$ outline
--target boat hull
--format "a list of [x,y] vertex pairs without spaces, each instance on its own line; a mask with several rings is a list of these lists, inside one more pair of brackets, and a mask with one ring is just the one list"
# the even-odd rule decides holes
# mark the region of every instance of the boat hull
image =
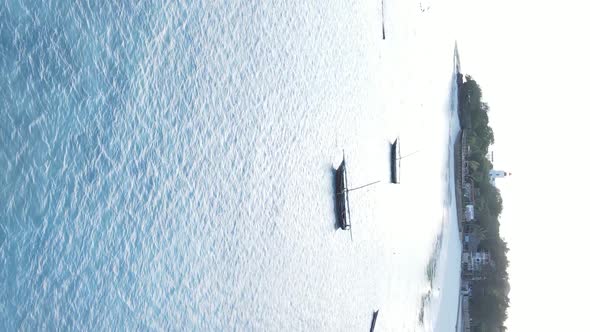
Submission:
[[348,201],[347,180],[346,168],[346,164],[344,160],[336,170],[336,193],[337,215],[339,226],[344,230],[348,230],[351,226],[350,221]]
[[396,140],[391,146],[390,159],[391,157],[391,183],[393,183],[398,184],[399,182],[399,148],[398,140]]

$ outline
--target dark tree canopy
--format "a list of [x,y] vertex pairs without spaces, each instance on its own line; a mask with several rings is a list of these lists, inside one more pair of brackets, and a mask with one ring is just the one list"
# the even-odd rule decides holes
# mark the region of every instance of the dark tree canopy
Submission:
[[505,331],[506,311],[509,305],[508,293],[510,289],[507,271],[509,263],[507,257],[508,248],[506,243],[499,235],[499,218],[503,209],[503,201],[499,190],[489,182],[489,171],[493,168],[493,164],[487,157],[489,146],[494,143],[494,134],[492,129],[489,125],[488,115],[490,108],[488,104],[482,101],[482,90],[475,80],[467,74],[465,83],[459,85],[459,111],[462,127],[467,133],[467,142],[470,152],[467,156],[467,161],[469,168],[469,174],[479,194],[475,202],[477,221],[480,232],[485,234],[485,238],[480,242],[478,250],[484,250],[489,252],[495,264],[486,267],[483,272],[483,279],[472,282],[472,296],[470,304],[470,313],[473,320],[472,331]]

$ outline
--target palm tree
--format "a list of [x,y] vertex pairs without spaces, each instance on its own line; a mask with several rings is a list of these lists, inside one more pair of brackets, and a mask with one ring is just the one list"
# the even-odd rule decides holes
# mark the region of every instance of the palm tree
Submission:
[[485,228],[480,225],[476,223],[473,223],[471,226],[472,233],[479,238],[480,241],[483,241],[487,239],[487,231]]

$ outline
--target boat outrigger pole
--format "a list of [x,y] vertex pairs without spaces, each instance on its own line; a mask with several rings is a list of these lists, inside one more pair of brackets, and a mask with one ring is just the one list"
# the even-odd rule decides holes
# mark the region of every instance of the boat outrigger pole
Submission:
[[[345,189],[345,192],[348,193],[348,192],[360,189],[376,184],[380,182],[381,181],[376,181],[362,186],[350,189]],[[349,227],[350,233],[351,241],[353,241],[352,229],[350,219],[350,213],[348,199],[348,195],[346,195],[347,205],[348,213],[349,217],[350,229]]]
[[347,189],[348,192],[364,188],[365,187],[366,187],[376,184],[380,182],[380,180],[378,181],[376,181],[362,186],[350,189]]
[[419,150],[417,150],[409,154],[399,157],[398,160],[400,160],[404,158],[408,157],[421,151]]
[[[349,192],[370,186],[378,183],[381,181],[377,181],[354,188],[348,189],[348,180],[346,168],[346,159],[343,150],[343,156],[342,161],[336,170],[335,177],[335,181],[336,209],[338,222],[340,223],[340,228],[344,230],[351,230],[350,205],[348,196]],[[352,230],[350,234],[352,241]]]

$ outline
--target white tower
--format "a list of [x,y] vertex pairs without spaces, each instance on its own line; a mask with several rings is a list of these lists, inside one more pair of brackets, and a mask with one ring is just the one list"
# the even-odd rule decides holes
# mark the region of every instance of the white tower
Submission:
[[490,170],[489,173],[490,184],[495,185],[495,179],[500,178],[504,178],[507,176],[511,176],[511,173],[506,172],[501,170]]

